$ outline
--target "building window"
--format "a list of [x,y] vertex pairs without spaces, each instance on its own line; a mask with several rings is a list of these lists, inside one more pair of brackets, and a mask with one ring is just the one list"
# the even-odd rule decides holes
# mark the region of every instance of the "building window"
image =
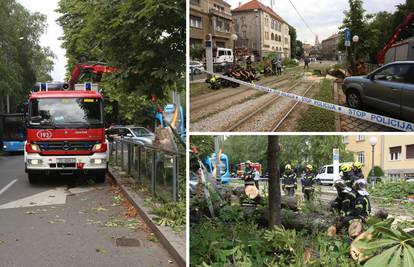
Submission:
[[[225,48],[225,43],[223,42],[216,41],[216,47],[221,47]],[[221,56],[226,55],[226,51],[219,51],[219,56]]]
[[406,148],[406,159],[414,159],[414,144],[410,145],[407,145]]
[[357,135],[356,137],[356,141],[364,141],[365,140],[365,136],[363,135]]
[[201,29],[202,27],[202,19],[199,17],[194,16],[190,16],[190,27],[199,28]]
[[242,33],[242,37],[245,38],[247,38],[247,35],[246,31],[243,31]]
[[361,164],[365,164],[365,155],[363,151],[359,152],[357,152],[357,162],[358,160]]
[[349,136],[343,136],[343,144],[349,144]]
[[280,22],[279,25],[279,32],[283,31],[281,30],[281,26],[282,26]]
[[271,40],[272,40],[276,39],[274,37],[274,33],[272,33],[271,36]]
[[224,22],[224,31],[226,32],[230,32],[230,23],[226,22]]
[[224,12],[224,7],[223,7],[219,5],[215,4],[213,5],[216,10],[220,12]]
[[278,39],[278,41],[281,42],[281,36],[279,34]]
[[216,23],[216,30],[219,31],[224,31],[223,24],[224,23],[220,20],[217,20]]
[[271,24],[271,28],[274,29],[275,27],[275,22],[272,18]]
[[190,0],[190,3],[194,5],[200,5],[200,0]]
[[389,148],[390,152],[390,160],[400,160],[401,158],[401,146],[397,146],[399,147],[391,147]]

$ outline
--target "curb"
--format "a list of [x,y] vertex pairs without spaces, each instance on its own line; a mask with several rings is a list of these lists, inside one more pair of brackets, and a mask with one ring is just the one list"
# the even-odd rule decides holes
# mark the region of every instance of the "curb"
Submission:
[[[162,245],[170,254],[177,264],[181,267],[186,267],[185,255],[186,257],[186,252],[185,239],[183,243],[171,230],[166,227],[159,226],[154,223],[149,212],[149,208],[144,206],[144,200],[136,193],[126,187],[121,181],[117,174],[117,171],[112,168],[113,167],[108,167],[108,173],[114,180],[119,186],[122,192],[126,197],[139,212],[141,217],[154,233]],[[177,250],[177,247],[182,248]]]

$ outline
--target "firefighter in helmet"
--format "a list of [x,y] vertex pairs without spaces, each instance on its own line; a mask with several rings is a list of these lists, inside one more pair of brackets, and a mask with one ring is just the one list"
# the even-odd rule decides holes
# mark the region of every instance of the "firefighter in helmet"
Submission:
[[361,162],[357,161],[353,163],[353,173],[356,179],[361,179],[365,178],[362,172],[362,166]]
[[351,187],[352,187],[355,180],[356,180],[353,173],[353,169],[351,164],[345,163],[340,166],[340,170],[342,173],[342,178],[345,182],[346,186]]
[[354,182],[353,188],[356,193],[356,197],[350,211],[349,216],[345,217],[342,222],[344,227],[348,228],[351,223],[355,221],[365,222],[367,218],[371,212],[371,206],[369,197],[369,193],[367,191],[367,183],[365,179],[359,179]]
[[252,166],[252,162],[249,160],[248,159],[245,163],[245,170],[243,175],[243,179],[245,183],[245,186],[250,185],[255,185],[254,179],[255,175],[255,171],[253,167]]
[[313,199],[314,187],[313,187],[315,183],[315,175],[313,172],[313,167],[311,164],[307,164],[305,168],[305,171],[302,176],[301,181],[302,187],[302,191],[304,194],[304,196],[305,200],[309,201],[309,200]]
[[343,179],[339,179],[334,182],[334,187],[336,188],[337,192],[337,196],[331,204],[331,211],[332,211],[338,214],[343,218],[350,215],[351,209],[352,211],[352,206],[356,198],[356,192],[352,190],[352,188],[346,186],[346,184],[344,180]]
[[285,192],[287,196],[294,196],[295,192],[295,190],[297,187],[297,183],[296,174],[292,169],[291,165],[286,163],[285,170],[282,176],[283,180],[282,187]]

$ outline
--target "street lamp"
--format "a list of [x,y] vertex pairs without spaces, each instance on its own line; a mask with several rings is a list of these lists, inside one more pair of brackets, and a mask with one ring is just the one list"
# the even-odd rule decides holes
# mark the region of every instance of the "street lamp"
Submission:
[[[369,141],[369,142],[372,147],[372,172],[371,176],[375,178],[374,161],[374,150],[375,146],[377,143],[377,138],[374,136],[372,136]],[[370,181],[372,181],[374,185],[375,184],[375,180],[370,179],[372,180]]]
[[236,56],[235,52],[236,42],[238,39],[238,38],[237,34],[233,33],[231,36],[231,40],[233,40],[233,64],[237,63],[236,62]]
[[356,61],[356,45],[359,41],[359,36],[355,35],[354,35],[352,39],[353,43],[354,43],[353,54],[353,67],[355,67]]

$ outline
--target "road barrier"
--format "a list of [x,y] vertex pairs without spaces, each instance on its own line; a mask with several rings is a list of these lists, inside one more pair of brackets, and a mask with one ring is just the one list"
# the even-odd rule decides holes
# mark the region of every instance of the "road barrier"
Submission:
[[153,196],[159,197],[167,202],[178,201],[178,186],[179,177],[185,180],[185,168],[179,168],[179,164],[185,164],[185,153],[175,153],[158,148],[144,145],[142,143],[122,138],[115,138],[111,143],[111,157],[114,157],[117,166],[134,178],[140,184],[144,186],[151,192]]
[[322,101],[313,99],[307,97],[301,96],[275,89],[243,81],[219,74],[212,72],[201,70],[201,71],[214,76],[244,85],[251,88],[261,91],[278,95],[296,101],[321,108],[353,117],[378,124],[382,125],[402,131],[409,132],[414,132],[414,123],[396,119],[389,117],[356,109],[346,107]]

